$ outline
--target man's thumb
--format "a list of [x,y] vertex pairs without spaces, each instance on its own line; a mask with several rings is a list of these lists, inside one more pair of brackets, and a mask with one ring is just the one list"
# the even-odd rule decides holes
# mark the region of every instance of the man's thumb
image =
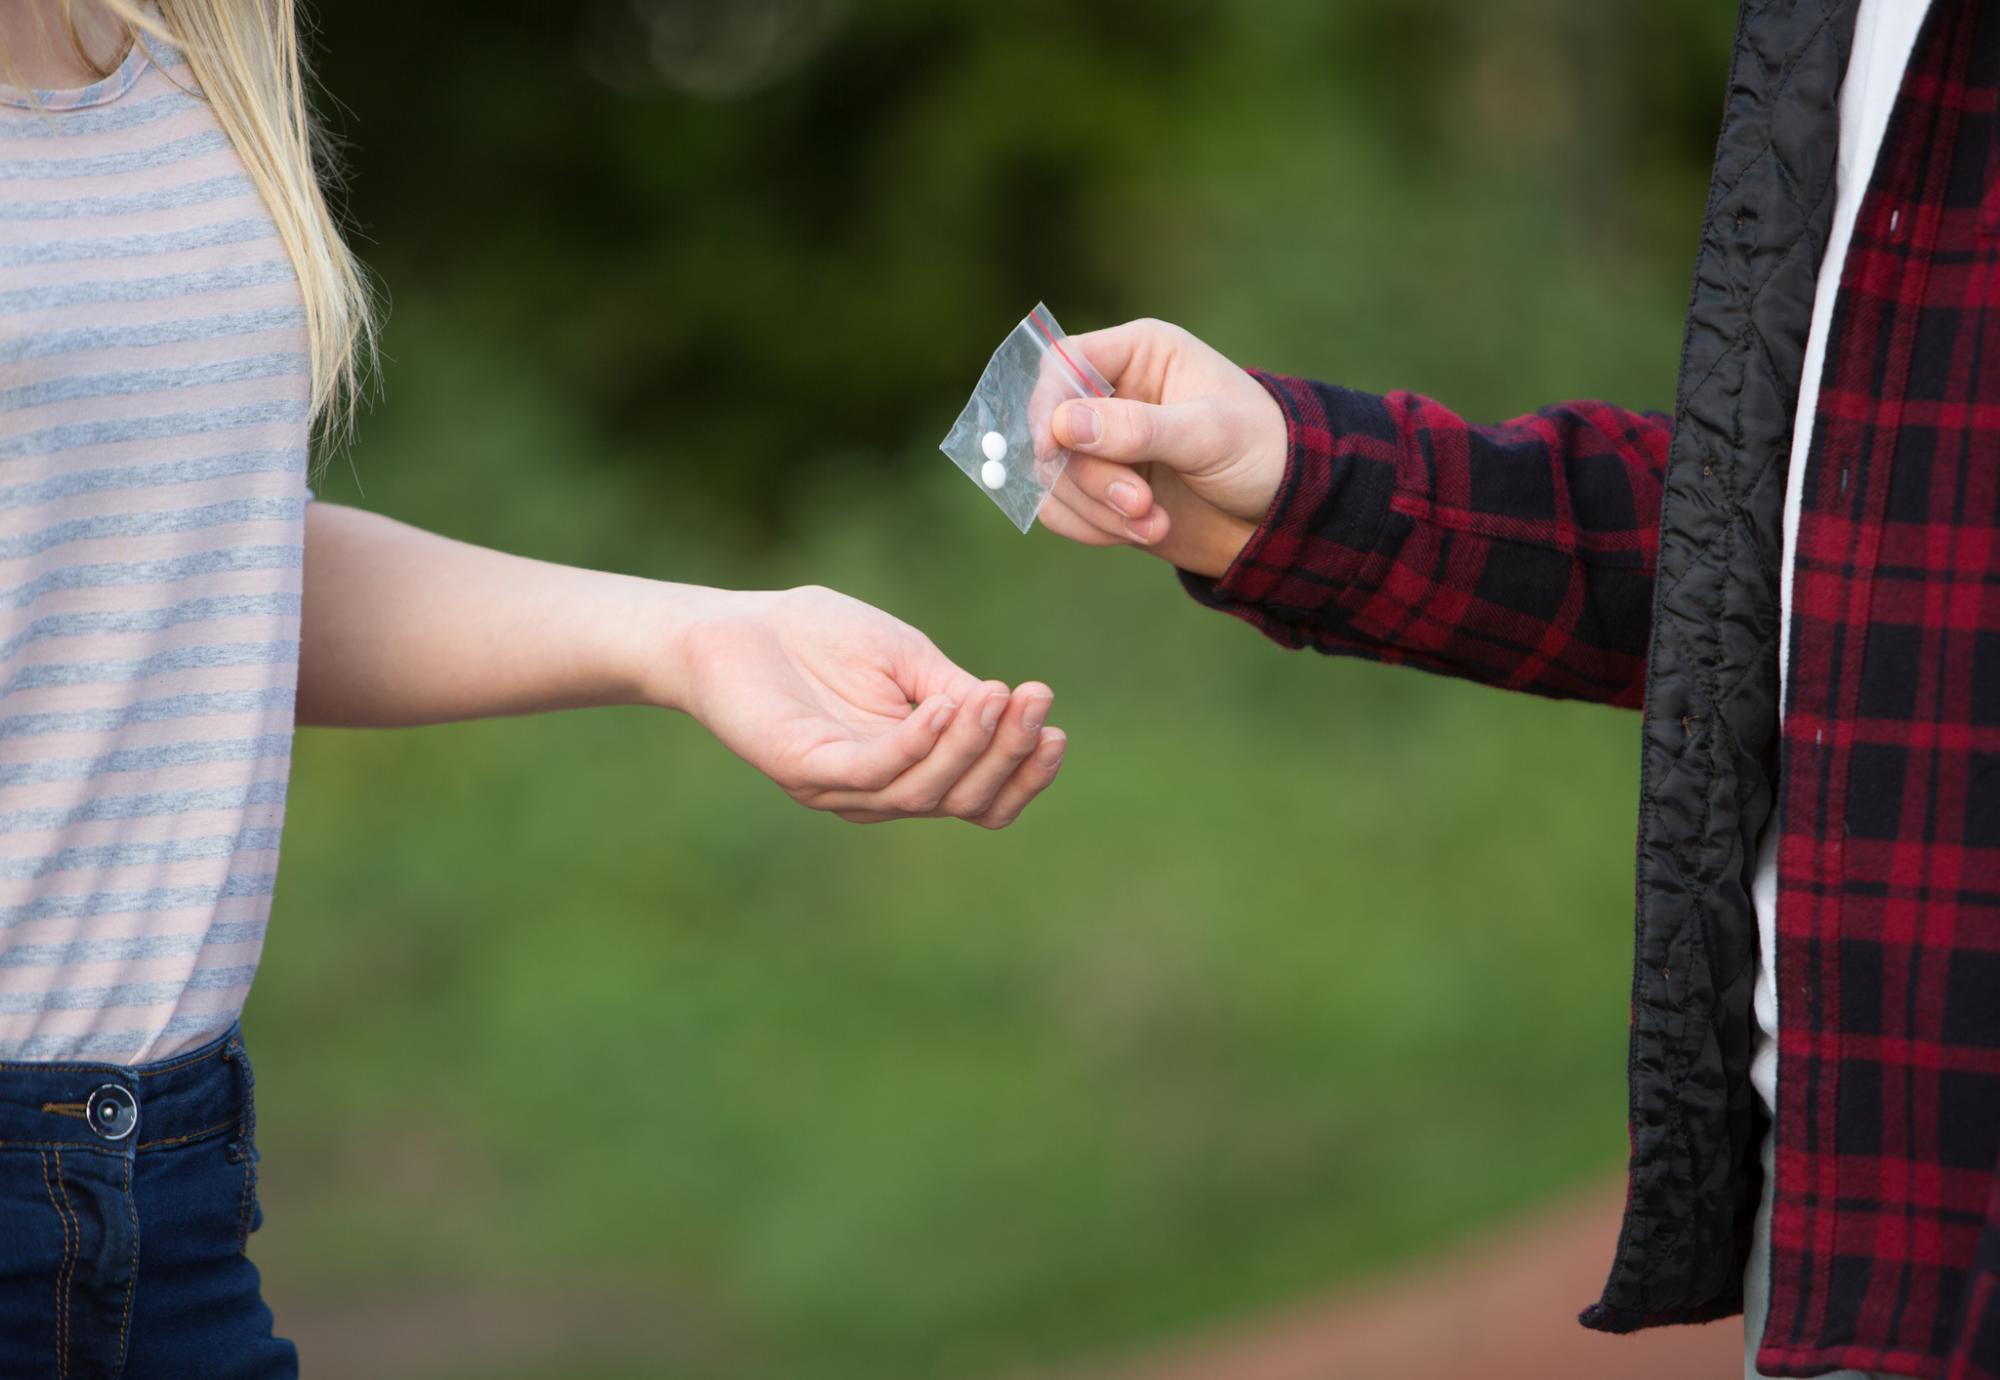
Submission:
[[1211,465],[1228,452],[1228,442],[1212,408],[1204,403],[1157,405],[1125,399],[1095,399],[1066,401],[1053,415],[1052,428],[1056,442],[1069,450],[1127,464],[1159,462],[1177,470],[1199,469]]

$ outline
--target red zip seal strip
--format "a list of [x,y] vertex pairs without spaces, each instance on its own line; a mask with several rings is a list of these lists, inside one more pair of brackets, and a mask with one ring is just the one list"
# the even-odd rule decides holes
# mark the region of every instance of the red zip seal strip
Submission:
[[1042,322],[1039,312],[1031,312],[1028,319],[1032,322],[1068,366],[1074,375],[1093,396],[1102,398],[1106,395],[1099,390],[1086,373],[1079,369],[1047,326]]

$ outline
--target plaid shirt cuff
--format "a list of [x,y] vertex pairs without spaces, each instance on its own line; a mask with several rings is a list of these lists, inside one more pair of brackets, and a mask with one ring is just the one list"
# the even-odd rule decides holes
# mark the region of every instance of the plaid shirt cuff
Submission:
[[1384,544],[1395,480],[1396,430],[1382,397],[1251,370],[1284,412],[1288,430],[1287,465],[1270,511],[1226,572],[1217,580],[1180,570],[1181,583],[1198,602],[1242,619],[1288,648],[1314,645],[1378,656],[1381,646],[1346,629],[1352,615],[1364,608],[1394,559]]
[[1669,418],[1593,402],[1564,403],[1493,426],[1475,426],[1428,398],[1404,392],[1380,396],[1274,375],[1254,374],[1280,405],[1288,426],[1288,464],[1269,514],[1219,581],[1182,575],[1197,600],[1243,619],[1283,645],[1400,664],[1546,695],[1637,705],[1642,696],[1663,474],[1671,429]]

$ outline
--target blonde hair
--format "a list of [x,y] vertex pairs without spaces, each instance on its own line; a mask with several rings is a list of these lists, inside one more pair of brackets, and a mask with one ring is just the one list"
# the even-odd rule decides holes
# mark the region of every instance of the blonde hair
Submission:
[[[338,442],[349,431],[374,357],[377,310],[370,278],[346,243],[327,202],[321,179],[333,176],[333,160],[306,100],[296,0],[97,0],[113,22],[123,27],[130,44],[167,43],[184,52],[198,87],[241,160],[273,220],[299,280],[309,343],[312,419],[321,437]],[[89,61],[74,15],[74,0],[61,0],[71,43]]]

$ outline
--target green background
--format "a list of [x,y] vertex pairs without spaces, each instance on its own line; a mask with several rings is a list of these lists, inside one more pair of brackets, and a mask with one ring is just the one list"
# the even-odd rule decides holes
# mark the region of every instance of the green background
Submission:
[[391,298],[381,400],[320,478],[322,496],[544,558],[723,586],[833,585],[911,620],[978,675],[1049,681],[1072,745],[1057,788],[1003,835],[938,822],[860,830],[798,809],[682,719],[634,709],[394,733],[302,732],[275,921],[246,1024],[258,1063],[266,1225],[255,1246],[275,1298],[397,1307],[480,1290],[589,1324],[561,1356],[467,1359],[464,1374],[822,1379],[1000,1376],[1124,1353],[1373,1274],[1617,1165],[1622,1154],[1636,717],[1281,650],[1187,600],[1158,561],[1018,535],[934,449],[998,338],[1039,298],[1074,332],[1145,313],[1180,322],[1240,361],[1370,388],[1414,387],[1488,421],[1569,396],[1666,405],[1728,50],[1729,6],[1536,0],[958,5],[767,0],[421,7],[351,0],[318,15],[319,74],[352,177],[343,203]]

